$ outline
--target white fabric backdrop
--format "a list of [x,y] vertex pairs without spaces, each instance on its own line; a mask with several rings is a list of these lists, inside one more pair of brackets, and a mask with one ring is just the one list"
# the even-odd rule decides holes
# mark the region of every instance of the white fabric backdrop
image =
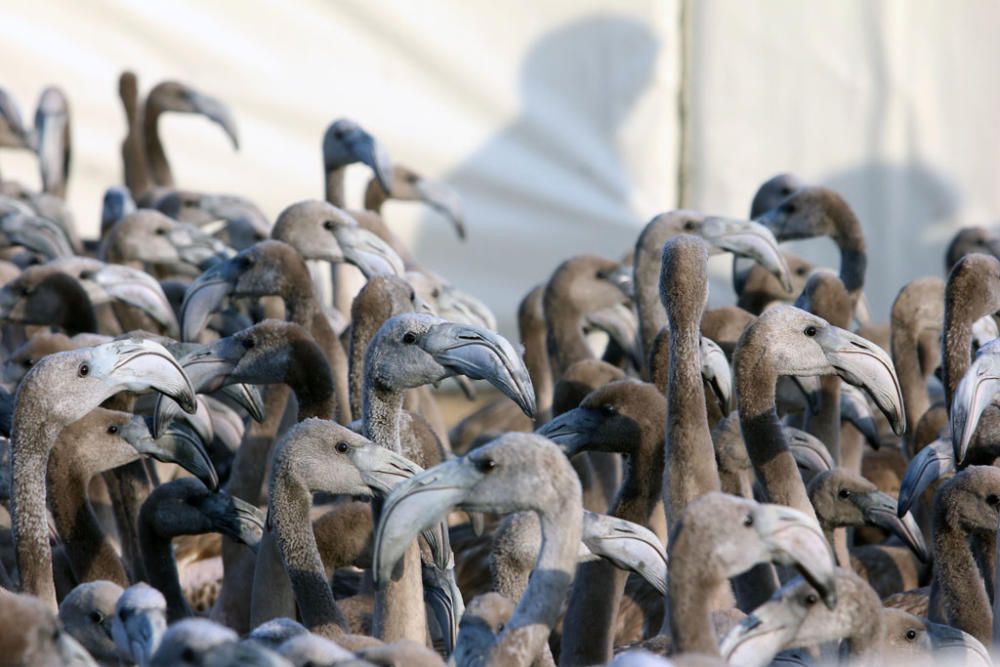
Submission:
[[[396,161],[452,183],[464,197],[471,238],[462,245],[443,221],[412,204],[389,204],[385,215],[421,261],[491,304],[509,333],[519,297],[565,258],[584,251],[616,257],[629,248],[640,225],[656,212],[680,205],[744,216],[758,182],[782,170],[841,189],[860,215],[871,243],[868,288],[876,319],[884,319],[894,293],[908,277],[941,270],[941,249],[955,226],[992,221],[1000,204],[993,182],[1000,147],[993,119],[1000,116],[1000,92],[994,71],[1000,44],[994,37],[1000,6],[985,0],[960,3],[850,0],[802,3],[791,0],[762,1],[604,0],[494,3],[480,0],[296,2],[8,2],[0,0],[0,83],[14,94],[29,117],[41,87],[51,82],[65,88],[72,103],[74,151],[69,200],[84,233],[96,231],[102,189],[121,180],[119,144],[125,132],[116,79],[125,66],[137,71],[144,92],[164,77],[183,80],[230,103],[239,124],[243,150],[233,152],[221,132],[205,120],[170,115],[163,120],[165,143],[180,186],[245,194],[273,217],[289,202],[322,195],[319,139],[329,120],[352,116],[385,141]],[[0,153],[0,172],[33,185],[38,181],[33,159],[24,154]],[[677,197],[682,59],[686,75],[683,197]],[[831,243],[817,240],[795,251],[826,264],[837,261]],[[727,261],[713,260],[715,303],[728,301]],[[358,203],[368,172],[352,167],[348,190]]]

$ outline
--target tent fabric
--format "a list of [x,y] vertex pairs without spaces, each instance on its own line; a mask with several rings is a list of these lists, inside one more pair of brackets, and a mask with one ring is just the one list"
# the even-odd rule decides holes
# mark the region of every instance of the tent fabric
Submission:
[[[319,138],[331,120],[352,117],[384,141],[395,161],[452,184],[463,197],[470,239],[462,244],[443,220],[413,203],[389,203],[384,212],[390,225],[412,248],[419,262],[489,303],[510,335],[519,298],[565,259],[584,252],[618,258],[630,249],[641,225],[657,212],[681,206],[727,215],[745,215],[757,184],[783,170],[840,190],[859,214],[871,247],[867,290],[875,319],[885,320],[895,291],[910,277],[942,271],[942,248],[958,225],[992,222],[1000,195],[993,186],[998,139],[990,121],[1000,110],[1000,91],[990,68],[1000,55],[1000,42],[991,38],[1000,6],[977,0],[957,4],[859,0],[735,2],[731,0],[560,0],[491,3],[484,0],[243,2],[150,1],[139,3],[58,1],[0,6],[0,84],[13,94],[29,119],[43,85],[63,86],[72,104],[73,156],[69,201],[83,235],[96,235],[103,188],[122,181],[119,146],[125,131],[116,78],[125,67],[137,72],[143,92],[165,78],[181,80],[228,102],[237,118],[242,146],[237,152],[209,121],[176,115],[164,117],[161,130],[179,187],[246,195],[273,219],[288,203],[323,196]],[[37,187],[35,160],[26,153],[2,152],[0,173]],[[828,240],[795,244],[794,252],[834,267],[838,258]],[[712,259],[714,304],[731,301],[726,258]],[[370,172],[361,166],[348,170],[348,199],[357,207]]]

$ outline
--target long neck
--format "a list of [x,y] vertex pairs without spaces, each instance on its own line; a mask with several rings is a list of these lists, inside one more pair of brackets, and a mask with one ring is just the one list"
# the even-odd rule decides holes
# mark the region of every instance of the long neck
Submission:
[[309,517],[311,495],[308,489],[291,475],[281,471],[271,483],[270,518],[284,564],[295,594],[296,601],[304,623],[309,630],[325,636],[341,634],[348,629],[347,621],[337,606],[327,580]]
[[12,527],[22,591],[35,595],[55,612],[57,606],[46,514],[46,471],[49,454],[61,427],[35,410],[42,402],[35,404],[35,392],[22,384],[17,399],[11,442],[12,473],[11,494]]
[[551,412],[553,397],[553,378],[546,346],[546,329],[542,301],[543,287],[536,287],[523,299],[519,312],[518,320],[520,337],[524,350],[524,360],[535,391],[536,399],[537,413],[544,417]]
[[829,211],[834,220],[834,224],[837,230],[836,241],[841,253],[841,261],[839,277],[855,304],[863,291],[867,261],[866,244],[861,224],[845,201],[842,205],[833,206]]
[[326,172],[326,188],[325,193],[326,201],[339,208],[345,208],[345,201],[344,184],[346,167],[339,167]]
[[393,450],[397,453],[402,453],[402,446],[400,434],[400,426],[404,396],[402,392],[380,386],[366,377],[363,398],[363,427],[364,435],[375,443]]
[[588,345],[583,330],[583,316],[569,298],[563,298],[559,295],[547,292],[545,298],[545,315],[547,328],[546,341],[553,380],[558,380],[569,366],[578,361],[594,358],[594,354]]
[[141,131],[140,120],[142,110],[139,103],[136,77],[130,73],[125,73],[120,83],[120,94],[124,109],[127,127],[127,134],[121,146],[125,182],[133,197],[137,199],[143,195],[149,188],[149,179],[143,145],[140,135]]
[[363,308],[359,302],[357,307],[352,307],[352,315],[350,339],[350,369],[349,373],[350,383],[351,408],[352,414],[362,415],[362,397],[364,386],[364,366],[365,352],[381,325],[388,319],[394,315],[388,299],[366,299]]
[[384,203],[389,199],[389,195],[381,186],[376,178],[372,178],[367,185],[364,197],[364,209],[380,214]]
[[146,162],[150,178],[155,186],[172,187],[174,183],[171,169],[166,156],[164,148],[159,135],[158,121],[163,110],[155,100],[147,98],[143,119],[143,145],[145,150]]
[[947,408],[950,413],[953,396],[958,384],[971,364],[972,326],[975,321],[986,313],[977,312],[955,295],[950,282],[947,291],[943,334],[942,338],[943,380]]
[[990,601],[982,578],[968,541],[969,535],[955,522],[949,521],[944,511],[935,514],[934,531],[934,575],[939,585],[947,623],[972,635],[988,646],[992,640],[992,613]]
[[332,419],[336,412],[336,399],[329,365],[321,350],[311,341],[296,340],[289,343],[289,363],[284,380],[295,394],[298,404],[298,421],[313,417]]
[[919,420],[931,405],[927,391],[926,378],[922,373],[919,355],[918,339],[915,332],[906,327],[905,323],[897,324],[894,320],[891,333],[891,348],[894,365],[900,385],[907,422],[905,438],[912,438]]
[[667,314],[660,300],[659,286],[663,244],[667,236],[658,228],[657,223],[653,222],[647,225],[637,241],[634,259],[634,278],[635,302],[639,323],[640,358],[644,369],[643,376],[647,380],[651,377],[646,367],[655,338],[663,327],[667,326]]
[[109,443],[94,443],[69,441],[62,434],[50,455],[48,464],[49,502],[57,533],[62,537],[76,581],[84,582],[103,579],[112,581],[123,587],[129,586],[129,577],[109,538],[104,532],[88,501],[87,490],[90,480],[94,475],[139,459],[138,453],[124,442],[119,447]]
[[582,530],[582,508],[579,497],[566,496],[559,505],[539,514],[542,537],[542,546],[527,588],[512,617],[499,637],[490,659],[490,664],[513,665],[528,665],[540,654],[557,619],[573,578]]
[[700,366],[700,335],[697,322],[675,322],[671,322],[670,347],[670,359],[667,394],[666,467],[664,498],[667,515],[668,531],[689,502],[708,492],[720,490],[719,476],[715,461],[714,448],[708,425],[704,390]]
[[820,377],[820,400],[818,414],[807,416],[806,430],[825,444],[835,463],[839,465],[841,461],[840,446],[840,428],[841,424],[840,407],[840,386],[841,380],[835,375]]
[[147,504],[140,514],[138,531],[141,555],[146,565],[147,582],[163,594],[167,604],[167,618],[171,623],[194,615],[184,595],[171,543],[172,535],[159,533],[152,519],[155,513]]
[[744,347],[737,350],[735,361],[735,370],[741,429],[751,462],[766,491],[770,502],[786,505],[799,510],[815,518],[815,513],[808,497],[794,458],[788,448],[777,414],[775,402],[775,391],[777,376],[773,368],[766,360],[766,355]]
[[340,424],[348,424],[352,419],[348,378],[348,362],[346,353],[341,342],[324,313],[318,311],[314,314],[311,329],[312,335],[325,354],[329,363],[335,398],[333,416]]
[[682,527],[672,533],[670,573],[668,580],[667,600],[669,624],[675,653],[693,652],[713,656],[719,656],[718,641],[712,626],[710,615],[713,600],[717,598],[720,590],[727,580],[712,567],[713,559],[711,554],[704,553],[704,549],[688,536]]

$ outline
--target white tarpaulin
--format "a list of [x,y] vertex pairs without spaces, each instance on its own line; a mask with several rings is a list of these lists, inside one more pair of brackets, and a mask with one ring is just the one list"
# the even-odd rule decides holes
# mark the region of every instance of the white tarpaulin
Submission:
[[[783,1],[604,1],[494,2],[459,0],[356,2],[94,2],[0,3],[0,84],[14,94],[28,117],[44,84],[63,86],[72,104],[73,160],[69,199],[83,233],[95,234],[104,187],[121,181],[120,145],[125,121],[117,93],[117,77],[124,67],[137,71],[143,92],[166,77],[185,81],[228,102],[237,118],[243,147],[234,153],[223,134],[206,120],[174,115],[163,118],[163,137],[180,187],[238,193],[255,200],[272,219],[287,203],[323,195],[319,139],[328,122],[341,115],[354,118],[386,143],[395,161],[451,183],[464,197],[470,239],[463,245],[444,221],[413,204],[390,204],[384,211],[392,228],[411,245],[419,261],[490,303],[508,332],[520,296],[567,257],[586,251],[619,257],[651,214],[680,205],[731,215],[745,215],[757,184],[781,170],[842,190],[863,221],[872,253],[867,284],[876,319],[885,319],[894,292],[911,276],[941,272],[942,245],[959,224],[991,222],[1000,203],[991,180],[1000,151],[992,120],[1000,115],[1000,92],[993,69],[1000,52],[995,35],[1000,5],[986,2]],[[38,180],[32,157],[5,152],[0,157],[1,173],[35,186]],[[837,261],[829,241],[814,241],[795,250],[815,260]],[[369,172],[358,166],[349,172],[348,193],[357,206]],[[724,279],[713,288],[716,302],[730,299]],[[727,262],[712,262],[721,275]]]

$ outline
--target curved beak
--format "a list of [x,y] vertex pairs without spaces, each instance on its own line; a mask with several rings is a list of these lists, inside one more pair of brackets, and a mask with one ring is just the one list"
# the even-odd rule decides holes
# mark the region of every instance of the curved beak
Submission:
[[[191,381],[192,385],[197,393],[205,393],[217,390],[227,384],[228,376],[233,371],[245,352],[244,348],[230,338],[224,338],[210,345],[198,349],[185,355],[179,362]],[[167,397],[157,397],[154,411],[153,434],[157,438],[161,432],[179,413],[176,404]],[[249,387],[235,386],[227,393],[252,415],[261,415],[263,408],[259,393]],[[202,419],[200,433],[210,433],[211,423],[207,408],[198,411]],[[199,422],[191,424],[199,429]],[[212,437],[208,436],[206,441],[210,441]]]
[[783,424],[782,430],[789,448],[798,466],[810,472],[812,476],[832,469],[834,464],[828,449],[819,439],[804,431]]
[[879,491],[852,494],[851,498],[861,511],[867,523],[881,528],[895,535],[905,543],[922,562],[927,562],[929,558],[929,553],[923,536],[918,525],[912,515],[908,512],[899,517],[896,500],[887,494]]
[[70,147],[70,121],[68,105],[65,96],[58,88],[48,87],[42,93],[35,116],[35,150],[38,156],[43,192],[50,193],[60,197],[64,196],[66,182],[68,175]]
[[926,621],[924,625],[930,639],[935,654],[935,658],[943,664],[990,667],[994,664],[983,644],[970,634],[951,626]]
[[456,191],[443,182],[420,178],[414,185],[420,199],[429,206],[443,215],[451,222],[460,240],[466,240],[466,231],[461,199]]
[[801,606],[788,604],[783,600],[778,598],[770,600],[756,609],[728,633],[720,643],[720,653],[727,663],[744,667],[765,667],[771,664],[774,657],[794,640],[795,634],[805,617],[805,611]]
[[19,106],[11,95],[5,90],[0,87],[0,118],[3,122],[0,126],[0,145],[15,148],[31,148],[29,132],[23,123],[22,117]]
[[702,336],[700,349],[701,355],[701,369],[703,378],[707,381],[721,406],[723,414],[728,414],[731,409],[732,383],[731,369],[725,354],[719,345],[707,337]]
[[179,334],[179,327],[173,310],[160,284],[150,274],[124,265],[106,264],[81,282],[92,282],[99,286],[109,297],[141,310],[166,329],[169,336],[174,337]]
[[972,326],[972,330],[973,342],[978,348],[982,348],[991,341],[1000,336],[1000,329],[998,329],[996,320],[992,314],[988,314],[975,321]]
[[862,433],[866,440],[873,449],[878,450],[881,444],[877,426],[869,404],[863,392],[853,385],[846,383],[841,384],[840,403],[841,418],[849,422]]
[[158,612],[150,609],[140,609],[129,615],[124,622],[126,637],[131,655],[138,665],[149,665],[153,656],[160,644],[165,630],[165,624],[162,619],[157,617]]
[[370,167],[383,190],[388,194],[392,195],[392,166],[388,151],[383,144],[372,135],[359,128],[358,132],[351,133],[347,139],[352,156],[358,161]]
[[420,473],[424,470],[405,457],[398,454],[387,448],[370,443],[361,447],[352,447],[349,451],[349,455],[354,465],[361,474],[363,481],[374,491],[386,497],[399,483]]
[[223,492],[219,491],[202,504],[201,510],[211,520],[213,528],[233,539],[242,543],[256,551],[262,538],[265,524],[266,516],[264,511],[246,501]]
[[792,292],[793,288],[786,260],[778,248],[778,243],[773,233],[765,226],[754,221],[738,220],[719,217],[708,217],[702,222],[701,235],[710,243],[721,250],[753,259],[776,277],[786,292]]
[[234,149],[240,149],[240,144],[235,119],[227,106],[218,99],[205,94],[190,90],[188,97],[194,113],[200,114],[219,125],[230,139]]
[[514,401],[526,415],[533,418],[535,411],[535,398],[533,386],[523,361],[508,341],[498,334],[482,328],[450,322],[443,322],[433,326],[422,339],[421,347],[440,364],[454,373],[464,375],[472,379],[485,379]]
[[940,438],[922,449],[909,461],[900,485],[897,512],[901,516],[908,512],[913,504],[933,482],[955,471],[955,462],[953,448],[948,440]]
[[184,341],[195,340],[204,327],[210,316],[216,311],[227,296],[232,293],[238,275],[234,262],[226,261],[218,264],[198,276],[187,288],[181,308],[181,336]]
[[[370,443],[362,447],[354,447],[348,452],[352,462],[361,474],[363,480],[371,490],[383,497],[388,496],[398,484],[422,472],[424,470],[404,457],[387,448]],[[440,568],[445,568],[452,557],[447,522],[441,522],[421,532],[432,553],[435,565]]]
[[232,400],[238,405],[244,409],[253,420],[259,423],[263,422],[266,416],[263,398],[257,385],[245,383],[237,383],[230,385],[225,385],[218,391]]
[[637,573],[651,585],[658,590],[661,595],[666,595],[668,560],[664,546],[653,532],[635,523],[602,514],[584,511],[582,542],[593,555],[607,559],[623,570]]
[[835,563],[831,549],[815,520],[798,511],[788,507],[770,504],[764,504],[756,511],[754,525],[759,538],[767,549],[772,560],[780,564],[794,566],[821,595],[828,608],[832,609],[836,603]]
[[621,291],[623,295],[629,299],[633,299],[635,295],[634,282],[634,270],[632,266],[627,264],[618,264],[615,268],[607,272],[601,272],[600,277],[613,285]]
[[171,354],[161,344],[145,339],[128,339],[109,342],[90,348],[93,356],[92,374],[103,371],[110,396],[122,389],[138,393],[153,389],[177,402],[185,412],[192,414],[196,411],[195,392],[187,375]]
[[951,409],[951,428],[955,460],[960,463],[964,461],[970,444],[983,413],[993,402],[1000,389],[1000,345],[989,345],[982,348],[970,367],[960,381],[954,394]]
[[463,457],[447,461],[399,483],[385,500],[375,535],[372,572],[376,584],[382,588],[392,578],[394,569],[412,540],[419,534],[444,520],[451,509],[462,502],[468,492],[481,478],[482,474]]
[[[459,624],[464,612],[464,601],[456,580],[454,570],[454,562],[448,568],[441,568],[423,563],[421,567],[425,601],[437,623],[442,634],[444,653],[448,656],[454,652],[459,632]],[[452,554],[449,547],[447,554]]]
[[591,434],[597,430],[605,420],[599,411],[590,408],[578,407],[561,414],[537,429],[535,433],[549,439],[561,448],[567,457],[571,458],[585,449],[589,443]]
[[587,314],[586,321],[589,326],[603,331],[625,351],[627,352],[635,365],[640,366],[636,344],[638,333],[638,319],[634,309],[623,303],[619,303],[612,306]]
[[829,363],[843,380],[861,388],[871,397],[888,419],[895,433],[901,436],[905,429],[905,416],[900,385],[891,360],[884,350],[862,337],[834,326],[829,326],[820,330],[815,339],[823,349]]
[[448,285],[442,288],[437,300],[437,314],[444,319],[469,325],[482,327],[495,332],[497,326],[496,317],[488,307],[480,300],[452,286]]
[[0,218],[0,234],[7,239],[9,245],[19,245],[30,251],[51,259],[62,257],[70,257],[74,255],[72,246],[63,228],[56,223],[41,217],[22,213],[15,211]]
[[183,223],[176,223],[166,236],[167,241],[175,248],[181,261],[199,269],[204,270],[233,255],[234,251],[219,240],[194,225]]
[[123,428],[121,432],[124,439],[128,442],[140,453],[165,463],[173,463],[179,465],[205,484],[207,488],[214,490],[218,487],[218,475],[203,445],[203,441],[190,427],[179,424],[174,426],[159,438],[154,439],[147,426],[145,419],[134,416]]
[[356,266],[364,275],[366,279],[381,275],[402,276],[405,272],[405,266],[403,261],[399,256],[388,244],[375,234],[359,226],[349,225],[338,225],[333,229],[333,234],[340,247],[344,260]]

